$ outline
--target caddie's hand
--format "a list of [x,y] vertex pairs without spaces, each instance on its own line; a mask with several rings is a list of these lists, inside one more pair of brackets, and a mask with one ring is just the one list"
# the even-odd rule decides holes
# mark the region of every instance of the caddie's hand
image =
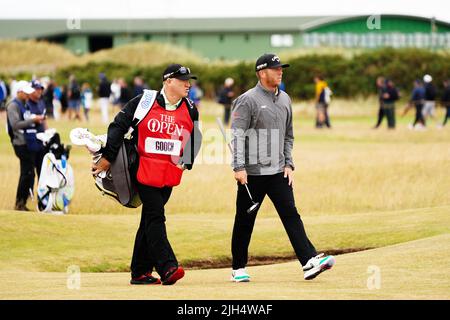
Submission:
[[34,123],[39,124],[41,124],[45,118],[45,116],[43,115],[35,115],[32,119]]
[[247,174],[246,170],[242,170],[234,173],[234,176],[236,180],[237,181],[243,185],[247,183]]
[[92,167],[92,173],[94,176],[99,174],[100,172],[109,170],[110,166],[111,166],[110,162],[106,159],[102,157],[98,162],[92,164],[91,169]]
[[285,167],[284,172],[284,178],[288,178],[288,185],[292,185],[293,187],[293,171],[291,167]]

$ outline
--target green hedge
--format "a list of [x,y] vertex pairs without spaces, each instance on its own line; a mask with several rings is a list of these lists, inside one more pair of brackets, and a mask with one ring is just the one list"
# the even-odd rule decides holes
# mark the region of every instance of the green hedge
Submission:
[[[294,98],[308,99],[314,96],[313,75],[322,73],[336,97],[344,97],[367,96],[375,93],[375,78],[381,75],[391,78],[404,95],[408,96],[414,79],[422,78],[425,73],[431,74],[438,89],[442,89],[442,81],[449,76],[450,64],[450,55],[446,53],[438,53],[426,50],[414,49],[384,49],[371,50],[348,59],[338,55],[311,55],[298,57],[290,60],[291,67],[284,72],[284,79],[288,93]],[[165,66],[153,67],[134,67],[104,62],[106,63],[91,63],[84,66],[73,66],[58,70],[54,76],[59,83],[67,82],[68,76],[72,73],[76,75],[80,83],[87,81],[94,87],[98,84],[98,74],[103,71],[109,79],[124,77],[128,83],[132,84],[133,77],[141,74],[151,88],[161,88],[161,74]],[[213,97],[225,78],[234,77],[238,91],[242,92],[254,86],[256,82],[254,70],[254,63],[243,62],[235,65],[215,64],[190,65],[192,71],[198,75],[201,86],[208,97]]]

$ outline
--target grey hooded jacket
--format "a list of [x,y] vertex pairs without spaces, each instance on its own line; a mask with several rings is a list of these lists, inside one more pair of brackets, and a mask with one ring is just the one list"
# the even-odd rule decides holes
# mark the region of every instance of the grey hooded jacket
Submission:
[[232,166],[234,171],[240,171],[245,169],[249,175],[271,175],[283,172],[285,167],[289,166],[294,169],[292,157],[292,152],[294,137],[292,123],[292,110],[290,97],[283,91],[279,90],[276,93],[266,90],[259,81],[256,86],[238,97],[233,103],[232,108],[232,137],[233,155]]

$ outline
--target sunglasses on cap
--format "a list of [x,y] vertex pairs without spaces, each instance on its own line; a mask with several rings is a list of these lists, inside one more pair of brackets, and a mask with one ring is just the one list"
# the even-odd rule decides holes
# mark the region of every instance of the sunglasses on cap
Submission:
[[190,74],[190,69],[186,67],[182,66],[177,70],[173,72],[166,74],[163,76],[164,80],[165,80],[174,76],[179,75],[186,75]]

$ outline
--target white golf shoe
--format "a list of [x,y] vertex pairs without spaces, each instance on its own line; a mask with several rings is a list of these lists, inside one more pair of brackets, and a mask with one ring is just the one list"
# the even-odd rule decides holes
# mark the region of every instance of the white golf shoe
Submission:
[[322,272],[332,268],[332,267],[335,263],[335,258],[332,256],[326,256],[322,253],[308,260],[308,261],[305,266],[303,266],[304,275],[304,279],[307,280],[312,280]]
[[231,281],[234,282],[248,282],[250,281],[250,277],[246,271],[245,268],[239,268],[241,269],[233,270],[232,269]]

